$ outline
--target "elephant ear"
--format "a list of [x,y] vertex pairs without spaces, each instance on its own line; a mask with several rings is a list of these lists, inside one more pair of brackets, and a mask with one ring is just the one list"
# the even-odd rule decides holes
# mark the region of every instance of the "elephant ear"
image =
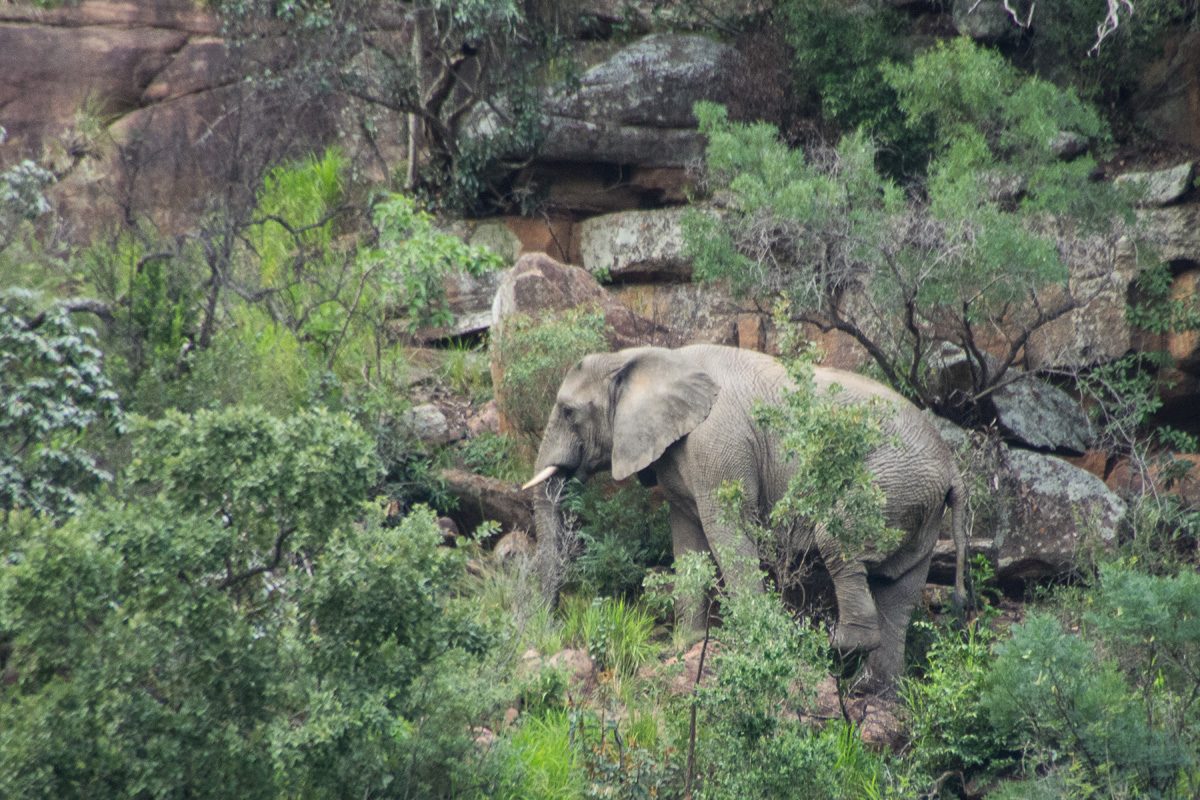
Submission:
[[720,388],[707,372],[689,363],[669,349],[636,352],[614,375],[615,404],[611,470],[614,480],[621,480],[648,467],[673,443],[689,433],[708,417]]

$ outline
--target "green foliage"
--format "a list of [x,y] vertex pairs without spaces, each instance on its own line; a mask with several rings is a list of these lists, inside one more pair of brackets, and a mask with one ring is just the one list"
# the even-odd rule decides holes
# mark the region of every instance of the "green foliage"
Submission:
[[629,604],[622,598],[594,598],[590,600],[584,596],[574,596],[563,604],[563,634],[565,639],[585,648],[601,670],[610,670],[618,676],[632,676],[654,654],[650,636],[654,626],[654,617],[638,605]]
[[1057,618],[1037,612],[1013,628],[1011,640],[997,644],[994,665],[986,679],[982,699],[991,723],[1002,736],[1018,743],[1040,763],[1054,768],[1064,764],[1083,770],[1093,792],[1179,797],[1185,770],[1195,771],[1195,752],[1153,724],[1112,659],[1102,658],[1084,638],[1065,634]]
[[902,19],[894,10],[881,3],[867,3],[851,6],[829,0],[787,0],[776,9],[786,42],[792,49],[793,89],[812,106],[819,107],[823,118],[842,133],[864,128],[875,138],[887,143],[881,160],[890,173],[899,174],[922,168],[922,163],[906,163],[915,157],[923,161],[921,135],[906,126],[897,106],[895,90],[883,79],[883,70],[888,62],[902,58]]
[[928,623],[917,623],[933,631],[935,635],[927,654],[921,677],[907,677],[902,681],[899,694],[908,712],[908,728],[911,744],[912,766],[918,772],[935,778],[948,770],[970,772],[983,768],[993,769],[1004,764],[1008,749],[1004,739],[989,725],[986,706],[981,701],[985,678],[992,664],[992,648],[997,636],[974,620],[963,632],[936,628]]
[[493,640],[454,600],[454,588],[465,576],[463,554],[440,546],[441,532],[431,511],[419,509],[390,528],[363,503],[374,476],[373,448],[346,417],[315,411],[279,420],[252,409],[176,416],[145,426],[135,440],[133,484],[119,502],[91,505],[62,525],[26,515],[12,515],[0,532],[0,632],[8,641],[0,699],[0,795],[17,797],[226,796],[231,785],[244,797],[486,796],[499,780],[498,764],[472,741],[470,726],[495,709],[496,682],[478,669]]
[[697,798],[846,798],[881,797],[886,790],[883,760],[867,751],[852,726],[830,725],[820,731],[800,725],[794,713],[809,706],[815,694],[815,688],[827,671],[827,645],[821,632],[796,622],[784,609],[778,596],[752,593],[722,597],[723,624],[715,633],[720,646],[710,655],[714,662],[714,680],[699,687],[696,698],[698,704],[696,757],[698,782]]
[[[888,410],[883,404],[846,402],[839,398],[843,389],[835,383],[823,392],[814,381],[814,356],[810,350],[784,362],[793,386],[784,392],[781,404],[756,408],[755,415],[760,424],[779,433],[780,449],[794,470],[786,491],[771,511],[769,522],[772,530],[821,528],[835,539],[848,559],[859,556],[867,549],[885,551],[899,543],[901,532],[889,528],[884,517],[885,498],[866,465],[866,457],[885,440],[881,425]],[[780,560],[795,558],[796,553],[785,553]]]
[[123,426],[117,397],[102,369],[102,355],[95,345],[95,331],[75,325],[66,309],[55,304],[39,312],[37,295],[19,290],[0,289],[0,517],[17,507],[52,514],[70,513],[79,503],[83,494],[111,478],[87,447],[86,432],[104,425]]
[[223,583],[232,586],[263,572],[262,566],[278,567],[287,547],[310,553],[340,526],[347,524],[376,482],[379,468],[373,444],[348,417],[317,409],[281,419],[254,408],[236,407],[221,411],[201,411],[190,417],[171,411],[159,421],[145,422],[136,431],[138,450],[127,471],[133,492],[150,491],[190,512],[221,521],[230,534],[220,554],[227,571]]
[[639,592],[649,567],[667,564],[671,554],[669,508],[664,502],[654,506],[647,490],[639,486],[618,486],[613,490],[594,480],[585,486],[570,485],[563,508],[579,520],[579,535],[585,548],[573,565],[582,586],[586,592],[609,597],[633,597]]
[[501,379],[496,389],[497,399],[517,430],[530,437],[536,436],[543,428],[553,406],[557,389],[568,368],[586,354],[607,349],[605,318],[601,312],[578,308],[557,315],[537,318],[523,315],[514,315],[505,319],[502,330],[491,338],[493,358],[500,365]]
[[513,483],[523,480],[528,471],[527,466],[518,455],[515,442],[507,436],[486,431],[463,442],[459,450],[464,465],[473,472]]
[[1108,222],[1114,212],[1122,210],[1116,192],[1090,181],[1096,166],[1090,155],[1066,161],[1054,154],[1051,143],[1065,131],[1096,145],[1106,144],[1110,135],[1095,108],[1079,100],[1074,91],[1060,89],[1047,81],[1023,75],[996,53],[961,38],[935,46],[917,56],[910,65],[889,65],[884,71],[887,82],[893,87],[909,125],[931,129],[934,146],[929,188],[933,213],[948,220],[970,220],[974,211],[996,205],[991,196],[1008,181],[1024,180],[1020,203],[1022,210],[1070,215],[1093,226]]
[[681,762],[677,754],[662,748],[657,735],[657,722],[649,715],[636,716],[635,709],[630,708],[630,718],[627,722],[615,714],[597,713],[589,709],[576,710],[571,716],[574,742],[579,753],[577,757],[587,781],[586,790],[588,798],[619,800],[640,800],[644,798],[679,798],[682,794]]
[[[1159,726],[1188,743],[1193,750],[1200,741],[1200,708],[1196,708],[1200,671],[1200,575],[1187,566],[1174,576],[1155,576],[1113,566],[1101,568],[1099,591],[1095,598],[1095,608],[1085,614],[1085,622],[1103,644],[1133,687],[1141,694],[1148,724]],[[1199,765],[1192,761],[1193,778],[1200,778]]]
[[[1096,164],[1087,156],[1065,161],[1055,157],[1050,145],[1063,130],[1100,143],[1107,135],[1098,115],[1069,92],[1034,78],[1023,77],[998,56],[963,39],[925,51],[910,66],[892,65],[883,70],[909,126],[929,134],[931,158],[925,184],[905,190],[877,170],[877,148],[862,130],[843,138],[835,149],[804,153],[787,147],[770,125],[731,123],[723,107],[699,102],[694,111],[707,138],[706,169],[713,188],[726,191],[728,204],[721,217],[692,212],[684,218],[685,245],[699,279],[727,279],[736,292],[779,296],[792,319],[850,335],[870,354],[888,382],[924,406],[948,405],[930,379],[931,357],[947,341],[965,349],[972,365],[972,397],[996,385],[1018,356],[1027,335],[1072,309],[1072,299],[1049,305],[1041,298],[1068,279],[1066,237],[1077,237],[1077,230],[1054,231],[1046,222],[1046,213],[1057,214],[1065,228],[1113,232],[1113,217],[1131,218],[1131,209],[1119,193],[1089,180]],[[1010,337],[998,363],[984,357],[979,341],[984,332],[1001,327]],[[861,294],[863,302],[845,303],[847,293]]]
[[572,800],[582,797],[576,753],[570,742],[571,723],[567,711],[556,711],[525,720],[509,741],[511,752],[509,769],[513,788],[507,797],[534,800]]
[[1172,0],[1141,0],[1127,10],[1120,9],[1120,25],[1097,46],[1096,39],[1098,26],[1109,10],[1103,0],[1064,0],[1049,6],[1038,6],[1033,17],[1034,26],[1030,54],[1032,63],[1039,72],[1056,81],[1072,83],[1086,97],[1115,100],[1135,88],[1141,71],[1151,59],[1160,54],[1160,39],[1169,26],[1186,24],[1196,18],[1196,4],[1190,0],[1179,2]]
[[366,274],[379,271],[385,305],[395,305],[401,312],[410,333],[422,327],[448,325],[452,320],[443,282],[447,276],[458,273],[477,276],[488,270],[503,266],[502,258],[485,248],[468,245],[455,237],[436,230],[431,216],[417,208],[412,199],[394,193],[376,204],[373,220],[378,233],[378,246],[359,251],[360,268]]

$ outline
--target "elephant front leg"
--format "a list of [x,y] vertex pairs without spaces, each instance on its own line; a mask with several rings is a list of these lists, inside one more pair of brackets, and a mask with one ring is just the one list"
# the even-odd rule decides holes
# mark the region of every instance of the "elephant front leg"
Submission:
[[[690,592],[676,587],[674,598],[674,613],[676,630],[682,633],[688,642],[700,638],[704,633],[712,597],[710,588]],[[694,552],[709,553],[700,523],[696,518],[677,506],[671,505],[669,521],[671,530],[673,555],[677,565],[682,556]]]

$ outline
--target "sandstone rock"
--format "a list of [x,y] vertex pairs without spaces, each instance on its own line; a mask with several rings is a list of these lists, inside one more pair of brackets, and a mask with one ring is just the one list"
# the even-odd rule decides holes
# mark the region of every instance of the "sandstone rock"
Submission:
[[[1020,583],[1069,574],[1075,568],[1077,551],[1084,545],[1113,544],[1126,513],[1126,504],[1096,476],[1057,457],[1009,447],[968,432],[933,414],[928,415],[955,453],[970,495],[971,551],[987,554],[1001,582]],[[953,547],[949,537],[949,514],[943,520],[942,540],[936,544],[932,579],[949,583],[953,576]]]
[[1115,184],[1131,187],[1137,194],[1137,203],[1142,206],[1153,207],[1171,205],[1193,189],[1194,162],[1186,162],[1173,167],[1154,171],[1125,173],[1116,177]]
[[512,558],[531,557],[534,552],[534,542],[524,530],[513,530],[501,537],[494,546],[492,552],[494,558],[498,561],[504,561]]
[[504,319],[514,314],[537,314],[590,306],[601,310],[609,327],[609,344],[614,349],[648,343],[666,334],[664,327],[637,315],[603,290],[591,274],[581,268],[562,264],[543,254],[535,253],[522,256],[514,267],[502,274],[492,305],[492,326],[502,329]]
[[174,56],[166,67],[157,73],[142,92],[141,101],[143,105],[171,100],[190,94],[215,88],[227,84],[236,79],[224,40],[216,36],[192,37]]
[[954,25],[958,32],[979,41],[990,43],[1013,41],[1021,37],[1021,29],[1006,11],[1002,0],[954,0],[951,13]]
[[0,24],[0,106],[4,109],[3,123],[10,139],[5,151],[21,157],[41,157],[43,147],[70,129],[77,114],[82,111],[95,115],[123,114],[138,107],[144,89],[188,41],[186,32],[152,28],[133,29],[90,24],[80,28],[31,23]]
[[662,33],[643,37],[583,74],[577,89],[555,93],[547,101],[548,128],[539,156],[541,160],[598,161],[656,166],[681,166],[700,156],[704,145],[691,112],[693,103],[704,99],[727,102],[732,77],[730,65],[737,62],[736,52],[728,46],[700,35]]
[[[896,705],[894,700],[872,695],[852,695],[845,698],[845,712],[855,724],[859,735],[866,744],[894,750],[902,746],[905,740],[904,728],[895,711]],[[831,676],[824,679],[817,688],[815,701],[811,709],[800,716],[803,721],[819,724],[843,719],[842,701],[839,695],[836,680]]]
[[551,668],[564,670],[567,674],[569,683],[573,688],[588,688],[594,682],[595,674],[595,664],[586,650],[581,648],[567,648],[552,656],[546,661],[546,665]]
[[90,26],[116,27],[169,28],[196,34],[217,34],[220,29],[219,20],[192,0],[155,0],[151,2],[134,2],[130,0],[83,0],[79,2],[58,4],[46,9],[29,3],[0,5],[0,22],[27,22],[71,28]]
[[[1132,499],[1148,491],[1173,495],[1181,501],[1185,508],[1200,510],[1200,454],[1172,454],[1169,459],[1150,463],[1146,472],[1133,468],[1128,460],[1122,460],[1116,464],[1107,477],[1106,484],[1121,496]],[[1171,461],[1180,462],[1168,468]]]
[[523,530],[533,530],[533,513],[531,493],[521,491],[517,485],[489,477],[477,475],[457,469],[443,469],[440,474],[449,493],[457,499],[457,506],[452,516],[459,525],[461,530],[474,531],[485,519],[499,522],[503,531]]
[[1138,92],[1134,99],[1135,121],[1139,128],[1162,141],[1200,148],[1200,31],[1192,30],[1167,42],[1164,57],[1150,66],[1142,75]]
[[466,421],[468,432],[471,436],[477,436],[483,433],[499,434],[499,420],[497,406],[494,399],[489,401],[479,408],[474,410],[468,417]]
[[481,332],[489,328],[492,321],[491,305],[500,279],[501,271],[495,271],[476,276],[464,273],[448,275],[443,282],[447,303],[454,319],[448,326],[421,329],[415,334],[419,342],[428,343]]
[[625,284],[612,287],[611,295],[638,315],[652,321],[659,329],[653,337],[646,339],[640,343],[674,347],[695,343],[736,344],[736,326],[741,307],[721,286],[712,284],[667,283],[663,284]]
[[[1099,239],[1075,236],[1063,231],[1062,236],[1068,250],[1069,287],[1071,294],[1084,305],[1040,327],[1032,333],[1025,346],[1025,364],[1032,370],[1083,367],[1114,360],[1126,354],[1132,347],[1132,332],[1126,315],[1129,287],[1140,271],[1132,241],[1123,237],[1112,248]],[[1044,307],[1050,308],[1060,300],[1062,294],[1052,287],[1047,287],[1038,297]]]
[[[1091,425],[1079,402],[1061,389],[1034,376],[1026,374],[1016,381],[1001,386],[984,399],[1008,439],[1036,449],[1084,453],[1093,438]],[[937,362],[939,369],[939,394],[946,398],[953,392],[968,392],[972,388],[971,365],[962,349],[947,345]],[[997,369],[1000,363],[988,356],[989,369]],[[1005,375],[1021,375],[1016,367]]]
[[504,716],[504,722],[505,726],[512,726],[518,720],[520,713],[516,707],[510,707],[506,709]]
[[623,212],[592,217],[579,225],[579,249],[582,266],[593,274],[609,275],[614,281],[688,281],[691,277],[691,262],[685,255],[681,220],[686,211],[682,209],[666,209]]
[[997,579],[1002,581],[1029,580],[1068,574],[1074,569],[1079,548],[1087,544],[1113,544],[1126,513],[1126,504],[1094,476],[1059,459],[1023,450],[1009,449],[1005,455],[1003,524],[995,533]]
[[1086,151],[1088,142],[1080,135],[1070,131],[1058,131],[1050,141],[1049,148],[1059,158],[1069,160]]
[[452,427],[446,415],[436,404],[426,403],[414,407],[405,412],[401,418],[403,423],[412,430],[414,435],[422,442],[429,445],[442,445],[463,438],[463,432]]
[[767,347],[766,326],[764,315],[756,313],[742,313],[737,316],[737,347],[765,352]]
[[1137,215],[1139,231],[1154,247],[1157,255],[1165,261],[1185,261],[1200,262],[1200,204],[1184,204],[1164,208],[1140,210]]

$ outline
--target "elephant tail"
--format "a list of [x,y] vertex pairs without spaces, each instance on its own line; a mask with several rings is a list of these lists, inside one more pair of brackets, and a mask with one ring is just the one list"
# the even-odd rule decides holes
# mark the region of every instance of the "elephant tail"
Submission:
[[955,549],[955,572],[953,596],[953,604],[957,613],[962,614],[966,607],[968,598],[966,584],[968,580],[967,570],[968,544],[966,528],[967,492],[960,476],[956,475],[946,496],[946,503],[951,509],[952,538]]

